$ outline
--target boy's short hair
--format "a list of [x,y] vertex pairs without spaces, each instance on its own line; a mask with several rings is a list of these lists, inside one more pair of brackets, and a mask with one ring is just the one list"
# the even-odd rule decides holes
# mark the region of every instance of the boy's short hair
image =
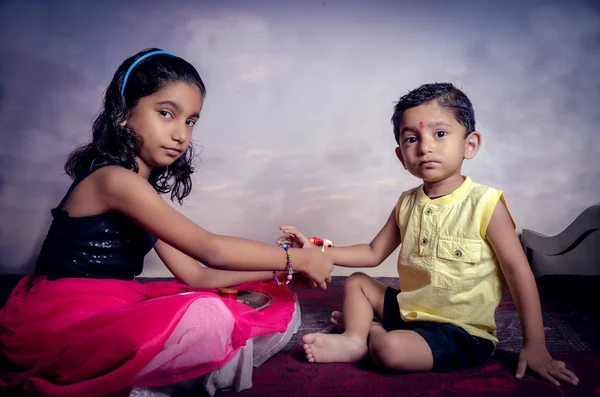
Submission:
[[422,85],[401,97],[395,106],[393,115],[391,119],[393,126],[393,130],[396,141],[399,145],[400,125],[405,111],[410,108],[414,107],[436,100],[440,107],[447,108],[453,113],[457,121],[466,128],[465,137],[475,130],[475,119],[474,110],[471,102],[467,96],[460,90],[450,83],[432,83]]

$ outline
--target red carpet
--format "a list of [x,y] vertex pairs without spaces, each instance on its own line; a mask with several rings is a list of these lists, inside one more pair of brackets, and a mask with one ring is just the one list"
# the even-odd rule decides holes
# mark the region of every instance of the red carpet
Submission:
[[[417,397],[430,396],[450,397],[463,396],[600,396],[600,317],[582,309],[576,309],[572,306],[558,300],[541,289],[541,293],[548,348],[555,358],[562,360],[576,373],[580,380],[578,387],[564,384],[560,387],[553,386],[530,375],[520,380],[514,378],[518,353],[521,343],[521,331],[518,317],[510,295],[506,294],[497,314],[500,344],[493,358],[487,364],[468,370],[446,374],[427,373],[423,374],[380,374],[371,363],[351,364],[310,364],[306,362],[300,342],[301,335],[312,332],[331,332],[329,321],[331,311],[341,309],[344,278],[337,277],[326,291],[298,289],[297,293],[301,304],[303,324],[299,332],[283,351],[254,371],[252,389],[240,393],[224,391],[217,393],[217,397],[279,396],[283,397],[302,396],[379,396]],[[397,279],[380,279],[387,284],[397,287]]]

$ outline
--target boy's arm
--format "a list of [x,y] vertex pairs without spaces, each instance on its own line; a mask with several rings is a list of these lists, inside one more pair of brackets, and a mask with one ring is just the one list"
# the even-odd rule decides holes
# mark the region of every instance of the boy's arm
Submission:
[[[325,249],[325,254],[333,256],[335,265],[345,267],[375,267],[381,264],[399,245],[401,241],[400,232],[396,222],[396,209],[394,207],[386,223],[370,244],[361,244],[344,247],[333,247]],[[290,226],[284,226],[280,229],[286,234],[291,235],[298,241],[300,246],[307,244],[312,244],[309,239],[296,229]]]
[[521,378],[524,374],[528,366],[541,377],[559,386],[557,379],[563,380],[573,384],[578,384],[578,379],[561,361],[553,360],[546,348],[540,302],[536,283],[534,277],[515,231],[511,217],[504,203],[500,200],[496,206],[487,229],[486,234],[498,258],[518,311],[523,332],[523,347],[520,355],[516,377]]

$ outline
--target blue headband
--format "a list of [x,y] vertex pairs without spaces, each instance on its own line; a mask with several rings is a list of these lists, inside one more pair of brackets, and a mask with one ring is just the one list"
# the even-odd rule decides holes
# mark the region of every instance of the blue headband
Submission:
[[153,55],[162,54],[173,56],[177,57],[177,55],[171,52],[166,51],[162,50],[160,50],[156,51],[150,52],[144,55],[139,58],[134,62],[132,64],[128,69],[123,80],[122,86],[121,89],[121,94],[124,95],[125,86],[128,78],[133,68],[143,60]]

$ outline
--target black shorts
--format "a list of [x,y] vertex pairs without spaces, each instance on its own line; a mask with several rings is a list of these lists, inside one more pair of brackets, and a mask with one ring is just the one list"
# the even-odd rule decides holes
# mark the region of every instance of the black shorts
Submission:
[[384,313],[383,326],[387,331],[398,330],[411,330],[423,337],[430,347],[433,354],[434,364],[433,370],[440,372],[445,372],[462,369],[482,364],[492,355],[495,349],[495,344],[490,340],[471,335],[462,328],[450,323],[442,323],[423,321],[407,322],[401,319],[397,296],[400,291],[387,286],[384,299]]

